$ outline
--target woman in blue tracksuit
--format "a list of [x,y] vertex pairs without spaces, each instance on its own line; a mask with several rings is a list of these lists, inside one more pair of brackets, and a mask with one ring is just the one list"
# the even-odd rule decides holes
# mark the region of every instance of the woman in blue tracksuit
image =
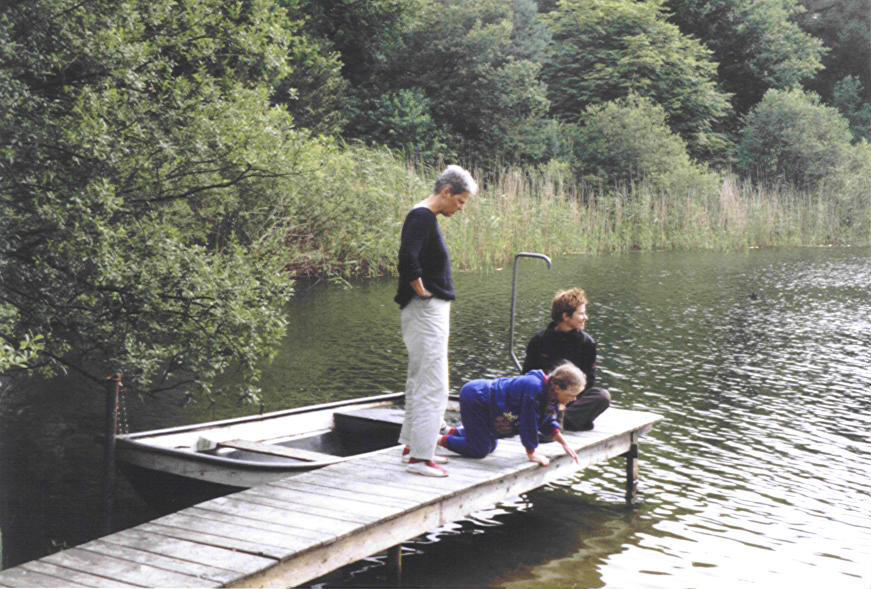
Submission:
[[454,429],[440,438],[439,445],[464,456],[475,458],[483,458],[495,450],[498,439],[519,434],[529,460],[544,466],[549,463],[549,458],[535,452],[539,442],[539,432],[550,436],[562,446],[566,454],[578,462],[578,457],[562,436],[555,411],[574,401],[585,386],[586,376],[572,363],[566,362],[554,368],[548,376],[542,370],[533,370],[522,376],[510,378],[484,379],[472,380],[463,386],[460,393],[460,406],[462,427]]

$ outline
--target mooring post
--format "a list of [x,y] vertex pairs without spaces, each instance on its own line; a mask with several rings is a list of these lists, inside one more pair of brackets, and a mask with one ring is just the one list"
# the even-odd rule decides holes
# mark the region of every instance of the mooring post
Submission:
[[402,544],[388,548],[387,555],[388,581],[401,588],[402,580]]
[[626,487],[625,498],[627,505],[631,507],[635,504],[637,497],[638,467],[638,458],[639,454],[638,445],[638,436],[634,431],[631,435],[630,450],[623,455],[626,456]]
[[118,399],[122,385],[120,373],[115,373],[107,377],[106,398],[106,409],[104,435],[104,469],[103,492],[103,511],[104,519],[103,524],[104,534],[110,534],[112,530],[115,479],[115,437],[117,430],[118,419],[117,415]]

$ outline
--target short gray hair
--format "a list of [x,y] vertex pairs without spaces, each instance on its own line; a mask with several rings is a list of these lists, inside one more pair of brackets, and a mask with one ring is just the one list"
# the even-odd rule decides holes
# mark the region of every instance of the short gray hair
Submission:
[[463,168],[457,165],[449,165],[440,175],[435,183],[434,193],[439,193],[446,187],[450,187],[451,193],[455,195],[467,192],[471,195],[477,194],[478,190],[478,185],[469,172]]

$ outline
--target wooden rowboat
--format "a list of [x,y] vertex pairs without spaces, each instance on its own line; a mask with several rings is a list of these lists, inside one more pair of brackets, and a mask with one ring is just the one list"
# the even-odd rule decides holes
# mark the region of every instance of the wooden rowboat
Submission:
[[149,503],[169,507],[188,504],[263,484],[396,445],[403,418],[404,393],[395,393],[277,411],[259,415],[121,435],[116,438],[117,463],[134,487]]

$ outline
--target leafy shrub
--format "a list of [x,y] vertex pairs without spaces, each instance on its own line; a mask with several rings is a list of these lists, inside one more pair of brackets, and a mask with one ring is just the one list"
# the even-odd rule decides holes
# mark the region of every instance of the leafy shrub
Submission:
[[586,108],[575,146],[577,172],[582,179],[596,185],[630,185],[644,180],[657,189],[685,192],[691,186],[712,188],[715,177],[694,163],[689,157],[685,142],[670,130],[666,122],[666,113],[664,109],[647,98],[632,94],[628,97]]
[[835,109],[821,104],[818,96],[798,89],[786,90],[769,90],[758,105],[747,115],[738,148],[737,163],[740,172],[769,183],[784,181],[802,188],[814,190],[822,185],[826,179],[840,173],[851,156],[851,134],[847,120]]
[[408,88],[385,94],[372,101],[371,107],[360,111],[357,124],[366,129],[367,139],[422,159],[435,161],[454,157],[453,150],[449,148],[446,134],[441,130],[433,119],[431,108],[431,101],[420,88]]
[[296,275],[311,275],[342,279],[354,276],[374,276],[391,272],[395,267],[402,221],[411,205],[426,196],[432,188],[426,178],[418,177],[410,166],[385,148],[373,148],[360,145],[343,146],[324,143],[319,154],[319,165],[297,179],[293,188],[294,194],[289,200],[293,205],[286,213],[286,244],[291,255],[290,268]]
[[668,21],[666,12],[661,2],[654,0],[563,0],[545,18],[553,34],[552,57],[545,65],[543,77],[547,84],[553,115],[565,121],[575,121],[588,106],[605,102],[634,93],[650,98],[666,109],[668,125],[687,142],[695,156],[722,149],[722,140],[716,136],[713,126],[727,114],[728,96],[718,89],[716,81],[716,65],[711,59],[711,52],[696,39],[682,34],[678,27]]
[[855,140],[864,139],[871,141],[871,104],[862,101],[864,90],[861,82],[856,76],[846,76],[834,85],[832,103],[848,120]]

